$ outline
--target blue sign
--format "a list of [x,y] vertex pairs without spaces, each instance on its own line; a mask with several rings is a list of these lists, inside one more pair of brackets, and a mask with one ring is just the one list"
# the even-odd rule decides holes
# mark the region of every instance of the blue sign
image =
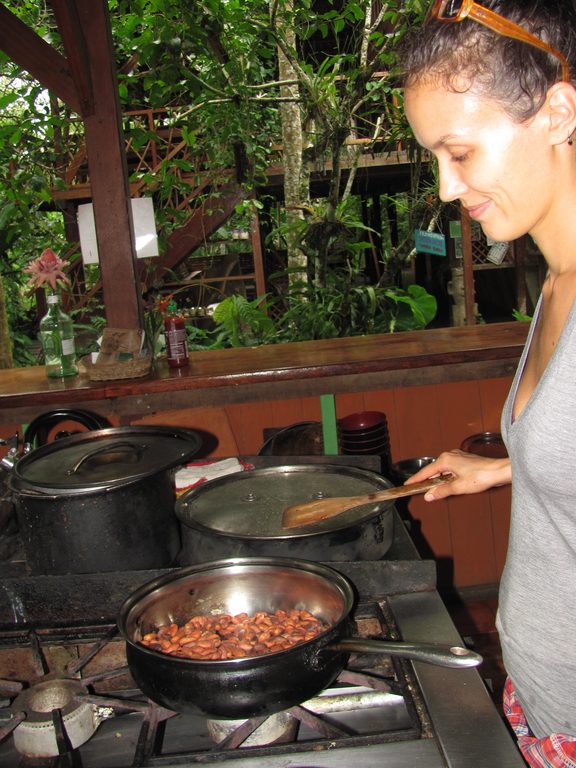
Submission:
[[415,230],[415,246],[417,251],[442,256],[447,256],[445,236],[442,234],[420,230]]

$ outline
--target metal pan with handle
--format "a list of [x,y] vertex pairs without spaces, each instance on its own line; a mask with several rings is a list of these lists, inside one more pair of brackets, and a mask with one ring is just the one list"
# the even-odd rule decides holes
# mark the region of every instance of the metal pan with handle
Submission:
[[[307,700],[334,682],[345,666],[352,652],[394,655],[443,666],[461,668],[477,666],[483,658],[465,647],[350,638],[353,625],[351,614],[355,600],[354,588],[348,579],[330,567],[307,561],[284,558],[240,558],[231,560],[222,560],[181,569],[144,584],[124,601],[118,616],[118,627],[126,642],[127,661],[134,680],[149,699],[176,712],[197,711],[214,718],[234,719],[273,714]],[[286,650],[255,657],[214,661],[199,661],[171,656],[143,646],[139,643],[144,634],[170,623],[182,624],[197,615],[287,610],[295,608],[308,611],[330,626],[321,635]]]

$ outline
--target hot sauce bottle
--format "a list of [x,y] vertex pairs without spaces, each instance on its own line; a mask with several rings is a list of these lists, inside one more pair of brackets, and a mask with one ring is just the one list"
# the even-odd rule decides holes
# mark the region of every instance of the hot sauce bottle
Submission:
[[166,342],[167,360],[170,367],[179,368],[183,367],[189,364],[189,360],[187,342],[187,335],[185,325],[183,318],[177,315],[177,305],[172,299],[167,306],[167,314],[164,320],[164,325]]

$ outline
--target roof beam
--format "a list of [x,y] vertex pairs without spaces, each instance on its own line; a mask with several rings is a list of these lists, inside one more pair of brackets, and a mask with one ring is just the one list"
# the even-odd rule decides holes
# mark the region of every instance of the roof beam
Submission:
[[66,59],[28,27],[0,2],[0,48],[19,66],[28,72],[44,86],[52,92],[78,114],[82,115],[82,102],[79,96]]
[[53,10],[58,28],[61,36],[71,74],[81,103],[83,117],[94,115],[94,105],[93,82],[88,50],[76,4],[73,0],[49,0]]

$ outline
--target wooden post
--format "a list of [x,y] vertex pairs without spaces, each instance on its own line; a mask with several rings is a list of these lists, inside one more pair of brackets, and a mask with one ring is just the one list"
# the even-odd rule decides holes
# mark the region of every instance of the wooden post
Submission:
[[95,221],[107,319],[109,325],[124,328],[142,327],[140,287],[136,269],[136,252],[133,234],[130,195],[110,23],[107,0],[50,0],[66,54],[65,58],[0,3],[0,48],[84,119]]
[[475,307],[475,293],[473,267],[472,244],[472,230],[470,217],[465,208],[461,206],[461,230],[462,238],[464,291],[465,301],[465,319],[466,325],[474,325],[476,322]]
[[85,117],[86,138],[94,214],[106,314],[109,327],[128,328],[142,327],[142,313],[140,283],[138,278],[126,157],[107,3],[103,0],[75,0],[90,59],[92,76],[95,80],[94,95],[94,113]]
[[515,266],[516,293],[517,301],[517,307],[519,312],[525,315],[527,314],[527,297],[526,274],[526,267],[525,263],[526,255],[526,236],[513,241],[511,245]]
[[252,254],[257,296],[263,296],[266,292],[265,277],[264,273],[262,244],[261,240],[259,214],[255,212],[251,220],[251,226],[250,233]]

